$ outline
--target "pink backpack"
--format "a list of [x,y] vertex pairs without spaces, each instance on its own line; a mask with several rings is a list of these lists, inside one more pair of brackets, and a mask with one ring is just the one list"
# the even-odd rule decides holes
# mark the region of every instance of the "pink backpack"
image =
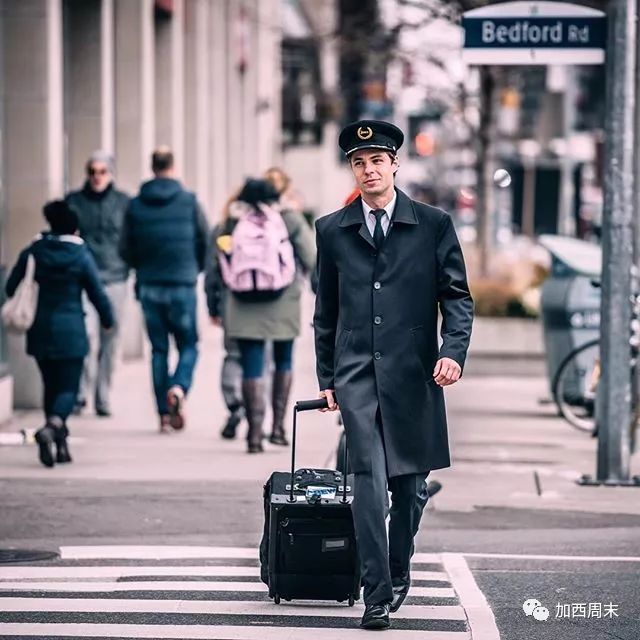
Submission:
[[294,252],[285,223],[280,213],[260,202],[258,210],[252,208],[242,214],[232,233],[231,254],[220,253],[220,266],[223,279],[228,288],[240,299],[251,302],[272,300],[280,296],[283,292],[294,280],[296,271]]

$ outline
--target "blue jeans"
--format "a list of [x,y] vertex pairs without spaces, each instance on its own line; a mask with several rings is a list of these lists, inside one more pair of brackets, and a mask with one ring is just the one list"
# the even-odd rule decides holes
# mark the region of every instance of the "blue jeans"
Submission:
[[[138,294],[144,314],[147,331],[152,348],[152,375],[158,413],[162,415],[168,414],[167,393],[172,386],[180,386],[186,395],[191,388],[194,370],[198,356],[198,337],[196,321],[196,294],[194,286],[140,285]],[[168,366],[169,344],[169,336],[173,336],[179,353],[179,358],[175,371],[170,375]]]
[[[243,373],[243,378],[247,379],[254,378],[261,378],[263,374],[264,362],[265,340],[241,339],[237,339],[238,346],[240,351],[240,357]],[[292,367],[293,340],[273,341],[273,352],[275,367],[276,371],[285,372],[291,371]]]

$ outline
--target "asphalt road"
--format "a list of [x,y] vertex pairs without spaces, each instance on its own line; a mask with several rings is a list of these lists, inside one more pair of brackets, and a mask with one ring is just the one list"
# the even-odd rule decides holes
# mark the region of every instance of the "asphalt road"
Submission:
[[[599,514],[565,511],[516,509],[487,507],[471,512],[439,511],[436,498],[424,518],[417,551],[465,553],[474,577],[493,610],[503,640],[602,640],[610,638],[637,640],[640,636],[640,557],[631,562],[580,560],[535,559],[531,556],[639,556],[640,516]],[[12,546],[57,550],[59,545],[208,545],[257,548],[262,527],[260,482],[207,483],[203,482],[120,482],[22,479],[0,481],[0,537],[3,547]],[[604,618],[580,617],[580,607],[573,609],[570,617],[558,617],[558,605],[575,605],[599,602],[603,610],[611,602],[617,615]],[[521,604],[533,597],[549,609],[550,617],[544,622],[525,615]],[[42,621],[59,619],[60,614],[46,613]],[[153,613],[142,619],[153,625]],[[160,616],[155,621],[170,624]],[[493,558],[475,554],[497,554]]]

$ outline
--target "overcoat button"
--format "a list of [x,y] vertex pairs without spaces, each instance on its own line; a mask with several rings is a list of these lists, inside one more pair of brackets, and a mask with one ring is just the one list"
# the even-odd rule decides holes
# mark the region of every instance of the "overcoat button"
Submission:
[[382,318],[380,316],[376,316],[374,319],[374,324],[379,325],[382,323]]
[[373,286],[375,290],[379,290],[381,287],[381,286],[380,282],[376,281]]
[[381,357],[381,353],[376,351],[374,354],[374,358],[377,360],[380,360],[382,356]]

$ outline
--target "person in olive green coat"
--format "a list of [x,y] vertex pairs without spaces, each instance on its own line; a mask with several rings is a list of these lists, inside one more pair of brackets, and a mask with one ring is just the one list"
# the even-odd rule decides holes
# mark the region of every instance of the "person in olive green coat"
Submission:
[[[275,368],[272,389],[273,426],[270,439],[273,444],[288,445],[284,429],[284,418],[292,381],[292,361],[294,340],[300,333],[300,313],[301,279],[315,267],[316,252],[313,232],[301,214],[290,210],[282,210],[281,214],[286,227],[296,260],[297,274],[293,281],[278,298],[264,301],[248,301],[232,293],[225,298],[223,319],[216,305],[210,305],[209,312],[215,324],[224,325],[227,337],[236,340],[239,346],[243,373],[242,392],[249,429],[248,434],[248,452],[253,453],[262,452],[262,430],[266,407],[265,390],[263,378],[265,342],[272,341]],[[220,253],[229,251],[233,232],[238,221],[233,209],[246,211],[246,204],[257,207],[258,203],[273,204],[278,202],[279,194],[268,182],[261,180],[248,180],[238,197],[238,207],[230,207],[231,215],[221,226],[220,234],[213,244],[207,279],[208,287],[215,287],[221,281],[220,262]],[[214,302],[217,297],[208,291],[207,299]]]

